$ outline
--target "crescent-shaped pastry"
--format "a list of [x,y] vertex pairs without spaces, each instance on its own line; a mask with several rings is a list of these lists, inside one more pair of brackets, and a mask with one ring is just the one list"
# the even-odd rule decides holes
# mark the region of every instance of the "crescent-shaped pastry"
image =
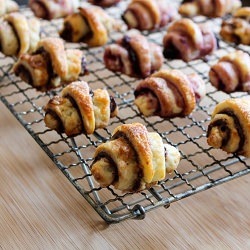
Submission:
[[250,56],[246,53],[242,51],[237,50],[226,55],[219,59],[219,60],[216,64],[212,66],[209,72],[209,76],[211,84],[219,90],[229,93],[237,91],[241,91],[250,92]]
[[127,25],[129,29],[148,30],[153,30],[165,26],[177,18],[178,18],[177,10],[168,5],[164,0],[132,0],[123,14],[122,17],[124,21]]
[[184,16],[191,17],[199,15],[202,15],[210,17],[222,17],[226,15],[226,14],[233,13],[236,9],[241,7],[241,1],[239,0],[183,0],[179,8],[179,13]]
[[111,140],[99,145],[96,150],[94,156],[94,160],[91,166],[91,172],[95,179],[102,187],[106,187],[112,185],[118,190],[130,192],[137,192],[154,185],[165,178],[166,173],[170,173],[176,169],[180,160],[180,153],[176,148],[167,144],[163,144],[162,138],[155,132],[148,132],[145,126],[139,123],[133,123],[131,124],[124,124],[116,128],[112,136]]
[[78,13],[75,13],[66,17],[64,20],[63,28],[60,32],[60,36],[65,40],[69,42],[73,42],[75,43],[79,42],[83,42],[92,47],[101,46],[107,43],[108,39],[108,35],[111,30],[118,28],[118,24],[115,24],[115,20],[105,13],[105,11],[98,7],[80,7]]
[[2,16],[8,13],[15,12],[19,10],[19,6],[18,5],[15,1],[9,0],[0,0],[0,16]]
[[250,158],[250,99],[242,98],[238,98],[236,99],[228,99],[218,104],[215,108],[211,116],[211,121],[208,127],[207,134],[207,141],[209,145],[215,148],[220,148],[225,151],[229,153],[233,153],[245,156]]
[[101,128],[108,126],[111,117],[117,116],[118,109],[114,99],[110,96],[106,90],[98,89],[91,91],[87,83],[83,81],[76,81],[78,82],[73,82],[65,87],[62,91],[62,96],[54,96],[47,104],[44,108],[45,112],[45,116],[44,119],[46,126],[60,133],[64,133],[68,136],[74,136],[78,135],[82,133],[88,134],[92,134],[96,129]]
[[145,78],[155,71],[161,68],[163,61],[163,57],[162,53],[161,48],[157,45],[148,41],[145,36],[138,34],[127,34],[121,39],[117,40],[117,43],[106,46],[104,53],[104,61],[106,68],[112,71],[116,72],[120,72],[130,76],[139,77]]
[[0,49],[2,53],[8,56],[15,56],[19,57],[21,55],[25,53],[30,53],[34,51],[40,39],[40,23],[37,19],[33,18],[28,20],[23,14],[16,12],[9,14],[5,15],[1,21],[0,19]]
[[201,78],[195,73],[187,75],[178,70],[168,70],[164,69],[157,72],[153,74],[149,77],[139,83],[136,88],[134,93],[135,97],[135,104],[138,108],[141,113],[145,116],[152,116],[156,115],[164,118],[179,117],[187,116],[194,110],[196,103],[200,101],[204,97],[206,93],[205,84]]
[[169,59],[181,59],[186,62],[197,59],[202,58],[210,54],[217,49],[217,42],[216,38],[214,34],[206,23],[202,24],[198,24],[194,23],[191,19],[184,18],[179,20],[175,21],[168,27],[167,32],[163,38],[164,56]]
[[60,38],[55,38],[47,37],[49,38],[44,38],[39,41],[37,48],[33,53],[29,54],[24,54],[20,56],[18,60],[15,64],[13,68],[15,74],[21,77],[21,79],[39,90],[47,90],[51,88],[56,88],[62,84],[77,80],[80,75],[86,73],[86,59],[81,50],[73,49],[65,50],[63,42]]
[[88,2],[90,2],[92,4],[97,5],[103,7],[110,7],[114,5],[115,5],[121,1],[122,0],[88,0]]
[[29,6],[36,16],[43,19],[49,20],[64,17],[75,12],[79,6],[80,5],[79,0],[33,0],[29,0]]
[[227,19],[223,21],[221,26],[220,35],[222,39],[228,42],[239,44],[250,45],[250,7],[244,7],[239,9],[234,13],[234,14],[232,18]]

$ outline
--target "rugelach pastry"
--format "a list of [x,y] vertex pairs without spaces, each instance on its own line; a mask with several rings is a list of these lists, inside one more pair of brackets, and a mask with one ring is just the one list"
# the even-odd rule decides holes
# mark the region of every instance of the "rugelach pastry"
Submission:
[[165,26],[171,22],[179,17],[177,10],[168,4],[167,4],[165,0],[131,0],[131,1],[124,13],[123,12],[122,18],[127,25],[129,29],[148,30],[152,30],[160,28]]
[[2,16],[8,13],[15,12],[19,10],[19,6],[18,5],[15,1],[9,0],[0,0],[0,16]]
[[108,94],[107,90],[97,89],[92,91],[86,82],[82,81],[76,81],[66,86],[62,91],[62,96],[54,96],[47,104],[44,108],[45,112],[44,122],[48,128],[55,130],[59,133],[64,133],[68,136],[75,136],[83,133],[88,134],[92,134],[97,128],[104,128],[109,125],[110,118],[117,115],[118,109],[114,99]]
[[79,0],[29,0],[29,6],[34,13],[34,15],[40,18],[48,20],[64,17],[75,12],[79,6],[80,4]]
[[239,9],[234,13],[234,14],[232,18],[227,19],[223,21],[221,26],[220,35],[224,41],[239,44],[250,45],[250,7],[244,7]]
[[227,14],[232,13],[237,9],[241,7],[241,1],[239,0],[183,0],[179,8],[179,13],[184,16],[191,17],[199,15],[202,15],[210,17],[222,17],[226,15]]
[[73,43],[83,42],[87,44],[88,46],[92,47],[101,46],[107,43],[109,38],[108,36],[111,31],[118,28],[118,26],[114,19],[107,14],[104,10],[99,7],[80,7],[78,12],[68,16],[64,20],[63,27],[60,32],[60,36],[65,40],[69,42],[75,42]]
[[207,134],[207,143],[211,146],[215,148],[220,148],[228,153],[232,153],[243,156],[250,157],[250,99],[244,98],[239,98],[235,99],[228,99],[218,104],[215,108],[211,116],[211,121],[208,127]]
[[209,76],[211,84],[219,90],[221,90],[227,93],[238,91],[250,92],[250,55],[242,51],[237,50],[226,55],[219,59],[219,60],[216,64],[212,66],[209,72]]
[[48,37],[40,40],[36,49],[33,53],[29,54],[22,54],[14,65],[13,69],[15,74],[21,78],[21,79],[39,90],[44,91],[60,86],[60,85],[74,81],[78,79],[80,75],[86,74],[86,59],[82,51],[77,49],[71,49],[65,50],[63,42],[60,38],[53,37]]
[[179,70],[168,70],[164,69],[157,72],[153,74],[149,77],[140,82],[137,86],[134,93],[135,97],[134,103],[142,114],[147,117],[150,116],[159,116],[163,118],[182,117],[189,115],[194,109],[197,103],[205,96],[206,92],[205,84],[203,80],[195,73],[190,74],[186,75]]
[[103,7],[110,7],[114,5],[115,5],[121,1],[122,0],[88,0],[88,2],[90,2],[92,4],[97,5]]
[[178,166],[180,159],[180,153],[176,148],[168,144],[164,144],[159,134],[155,132],[148,132],[145,126],[139,123],[119,125],[114,131],[111,140],[99,145],[96,150],[94,156],[94,160],[91,166],[91,172],[96,181],[100,184],[101,187],[106,187],[112,185],[117,189],[125,192],[137,192],[155,185],[160,181],[164,179],[167,173],[173,172]]
[[16,12],[12,12],[14,13],[6,14],[0,21],[0,50],[4,55],[9,56],[14,56],[18,57],[25,53],[30,53],[34,51],[40,39],[40,21],[35,18],[27,19],[23,14]]
[[187,62],[197,59],[202,58],[210,54],[217,49],[217,41],[215,36],[211,28],[208,24],[204,23],[198,24],[194,23],[191,19],[183,18],[173,22],[169,26],[165,35],[163,39],[164,54],[165,58],[170,59],[181,59]]
[[112,71],[116,72],[120,72],[125,74],[129,76],[144,78],[148,76],[155,71],[160,69],[163,63],[163,57],[161,48],[157,45],[151,42],[149,42],[145,36],[138,34],[126,34],[123,38],[118,40],[115,44],[111,44],[105,47],[104,56],[104,63],[107,68]]

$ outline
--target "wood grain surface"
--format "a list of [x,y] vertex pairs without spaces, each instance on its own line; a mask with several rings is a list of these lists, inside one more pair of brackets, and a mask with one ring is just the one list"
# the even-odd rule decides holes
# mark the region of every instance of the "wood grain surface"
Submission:
[[74,188],[32,138],[1,102],[0,104],[0,187],[1,191],[0,206],[0,249],[7,249],[213,249],[250,249],[250,180],[249,175],[242,177],[174,203],[168,209],[160,208],[147,213],[146,217],[143,221],[129,220],[108,226]]

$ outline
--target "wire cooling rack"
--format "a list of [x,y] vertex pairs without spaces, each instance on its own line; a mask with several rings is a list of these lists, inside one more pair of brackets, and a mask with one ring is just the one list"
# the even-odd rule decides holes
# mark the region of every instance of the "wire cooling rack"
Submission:
[[[157,117],[146,118],[141,116],[133,103],[134,97],[133,93],[138,80],[121,74],[108,71],[104,66],[102,59],[104,47],[88,49],[84,44],[65,44],[69,48],[73,47],[83,49],[87,58],[90,74],[81,78],[87,81],[92,89],[105,88],[113,95],[119,107],[119,116],[111,120],[111,124],[105,129],[100,129],[93,135],[80,135],[74,138],[68,138],[63,134],[59,134],[46,128],[43,121],[44,115],[43,107],[53,95],[60,92],[61,88],[47,92],[39,92],[13,75],[11,68],[16,59],[0,55],[0,92],[1,100],[31,135],[68,179],[105,221],[109,223],[119,222],[128,218],[143,219],[148,211],[163,206],[167,208],[172,203],[186,197],[249,173],[250,169],[250,160],[236,155],[227,154],[220,150],[214,149],[208,146],[206,140],[206,132],[212,110],[217,103],[229,97],[238,97],[247,96],[247,93],[234,93],[229,95],[215,89],[208,81],[208,72],[210,67],[222,56],[236,49],[241,49],[249,54],[250,48],[246,46],[240,46],[234,47],[219,40],[220,48],[211,56],[203,60],[197,60],[187,63],[180,60],[165,61],[163,68],[179,69],[186,73],[196,72],[206,81],[207,95],[196,108],[193,113],[185,118],[164,119]],[[155,131],[160,134],[164,142],[178,147],[182,158],[178,169],[157,186],[138,193],[122,193],[116,190],[111,186],[107,188],[100,188],[91,175],[89,168],[92,162],[95,148],[103,142],[109,139],[114,128],[123,123],[130,123],[132,122],[140,122],[146,126],[149,131]],[[42,21],[42,36],[57,36],[63,20],[54,20],[50,22]],[[165,30],[160,30],[152,33],[144,33],[149,39],[161,45]],[[194,20],[199,22],[208,21],[218,35],[221,19],[208,20],[200,17]],[[110,14],[117,17],[125,7],[127,1],[122,1],[118,8],[109,8]],[[111,33],[110,43],[120,36],[122,32]],[[29,17],[33,14],[25,8],[21,11]]]

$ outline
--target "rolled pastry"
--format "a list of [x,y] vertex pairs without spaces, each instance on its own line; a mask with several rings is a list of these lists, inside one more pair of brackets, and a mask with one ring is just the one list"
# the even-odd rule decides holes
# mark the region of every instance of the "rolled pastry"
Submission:
[[237,91],[241,91],[250,92],[250,56],[246,53],[242,51],[235,51],[226,55],[219,59],[219,60],[216,64],[212,66],[209,72],[209,76],[211,84],[219,90],[229,93]]
[[179,8],[179,13],[184,16],[191,17],[199,15],[202,15],[210,17],[222,17],[226,15],[227,14],[232,13],[237,9],[241,7],[241,1],[239,0],[183,0]]
[[148,132],[145,126],[139,123],[119,125],[113,132],[111,140],[99,145],[96,150],[94,156],[94,160],[91,166],[91,172],[95,179],[102,187],[106,187],[112,185],[118,190],[130,192],[136,192],[152,186],[165,178],[166,174],[174,171],[178,166],[180,159],[180,153],[175,147],[163,143],[162,139],[158,133],[154,132]]
[[130,29],[134,28],[140,30],[153,30],[165,26],[177,18],[178,16],[177,10],[168,5],[164,0],[132,0],[123,14],[122,17],[124,21]]
[[75,12],[79,6],[79,0],[59,0],[61,1],[55,0],[29,0],[29,6],[36,16],[43,19],[49,20],[64,17]]
[[40,22],[35,18],[27,19],[24,15],[20,13],[15,12],[5,15],[1,21],[0,19],[0,50],[4,55],[9,56],[15,56],[19,57],[21,55],[25,53],[30,53],[34,51],[40,39]]
[[168,70],[164,69],[157,72],[153,74],[149,77],[139,83],[136,88],[134,93],[135,97],[135,104],[138,108],[141,113],[145,116],[159,116],[164,118],[179,117],[183,117],[189,115],[194,109],[197,103],[204,97],[206,93],[205,84],[203,80],[195,73],[187,75],[178,70]]
[[184,18],[179,20],[175,21],[168,27],[167,32],[163,38],[164,56],[169,59],[181,59],[186,62],[197,59],[202,58],[210,54],[217,49],[217,41],[215,36],[210,27],[206,23],[198,24],[194,23],[191,19]]
[[79,12],[68,16],[64,20],[63,27],[60,32],[60,36],[65,40],[69,42],[83,42],[92,47],[101,46],[107,43],[108,39],[108,35],[110,31],[116,28],[115,20],[105,13],[105,11],[98,7],[80,7]]
[[239,9],[234,13],[234,14],[232,18],[227,19],[223,21],[221,26],[220,35],[222,39],[228,42],[239,44],[250,45],[250,7],[244,7]]
[[68,83],[77,80],[80,75],[86,73],[86,60],[84,55],[82,51],[77,49],[71,49],[65,50],[63,42],[60,38],[48,37],[49,38],[44,38],[39,41],[37,48],[32,54],[24,54],[20,56],[18,60],[15,64],[13,68],[15,74],[21,78],[21,79],[39,90],[46,90],[57,87],[64,83]]
[[122,0],[88,0],[88,2],[90,2],[92,4],[97,5],[103,7],[110,7],[114,5],[115,5],[121,1]]
[[19,6],[18,5],[15,1],[9,0],[0,0],[0,16],[2,16],[8,13],[15,12],[19,10]]
[[148,41],[145,36],[138,34],[126,34],[123,38],[118,40],[115,44],[107,45],[104,52],[104,61],[106,68],[112,71],[117,72],[121,72],[127,75],[136,77],[140,77],[144,78],[148,76],[155,71],[161,68],[163,62],[163,58],[161,48],[157,45]]
[[218,104],[215,108],[211,116],[211,121],[208,127],[207,134],[207,141],[209,145],[215,148],[220,148],[228,153],[233,153],[245,156],[250,158],[250,99],[242,98],[236,99],[228,99]]
[[91,91],[87,83],[83,81],[76,81],[66,86],[62,91],[62,96],[54,96],[47,104],[44,108],[45,112],[45,116],[44,120],[47,127],[57,131],[59,133],[64,133],[68,136],[74,136],[78,135],[82,133],[88,134],[92,134],[96,129],[101,128],[108,126],[111,117],[117,116],[118,109],[116,104],[113,98],[108,94],[107,90],[98,89]]

